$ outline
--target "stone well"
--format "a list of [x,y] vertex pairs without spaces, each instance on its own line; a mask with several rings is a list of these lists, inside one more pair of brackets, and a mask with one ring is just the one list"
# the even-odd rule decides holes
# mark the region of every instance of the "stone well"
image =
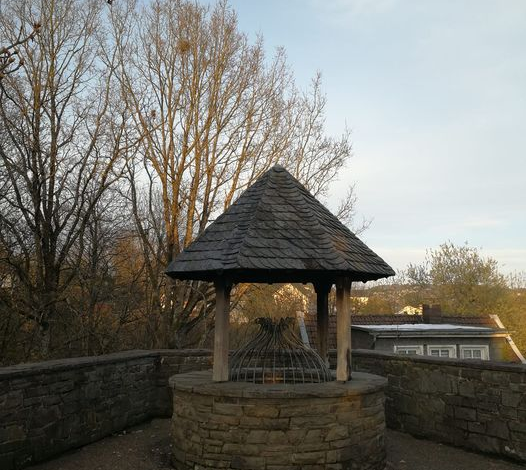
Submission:
[[354,372],[351,381],[342,383],[336,381],[318,384],[257,384],[237,382],[213,382],[210,370],[174,375],[170,380],[174,402],[172,422],[173,464],[177,470],[214,469],[279,470],[381,470],[385,469],[384,418],[384,389],[387,382],[384,378],[370,374]]

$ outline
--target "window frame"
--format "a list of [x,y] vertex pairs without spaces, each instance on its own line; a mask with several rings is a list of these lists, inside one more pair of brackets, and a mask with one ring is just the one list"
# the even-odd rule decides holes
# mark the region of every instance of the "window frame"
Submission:
[[[460,358],[464,360],[486,360],[486,361],[490,360],[489,350],[489,346],[487,345],[460,345]],[[468,358],[464,357],[464,351],[466,350],[481,350],[481,358],[472,358],[474,357]]]
[[[427,345],[427,355],[431,357],[442,358],[440,359],[449,358],[457,358],[457,346],[455,345]],[[431,351],[432,349],[436,349],[440,350],[442,349],[450,351],[450,355],[446,357],[447,356],[441,356],[439,351],[439,356],[432,356]]]
[[402,353],[399,352],[399,350],[403,350],[412,349],[416,350],[416,354],[413,355],[423,356],[424,354],[424,346],[422,345],[394,345],[394,353],[399,355],[408,356],[412,356],[412,354]]

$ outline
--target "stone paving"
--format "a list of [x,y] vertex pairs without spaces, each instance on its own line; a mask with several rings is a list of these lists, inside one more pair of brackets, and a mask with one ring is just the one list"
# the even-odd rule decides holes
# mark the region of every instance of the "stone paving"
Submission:
[[[27,470],[172,470],[169,459],[171,449],[169,432],[170,419],[162,419],[153,421],[86,446],[45,463],[31,467]],[[387,448],[388,464],[386,470],[522,470],[524,466],[505,461],[424,440],[419,440],[405,434],[389,430],[387,434]]]

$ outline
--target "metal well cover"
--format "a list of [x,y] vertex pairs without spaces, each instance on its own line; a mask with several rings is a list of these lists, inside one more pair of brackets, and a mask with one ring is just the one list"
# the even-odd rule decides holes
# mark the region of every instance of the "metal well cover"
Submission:
[[332,381],[333,377],[328,367],[316,351],[305,345],[296,335],[293,330],[295,319],[289,317],[276,320],[262,316],[255,321],[259,326],[259,330],[254,337],[244,346],[235,352],[230,362],[229,380],[258,383],[318,383]]

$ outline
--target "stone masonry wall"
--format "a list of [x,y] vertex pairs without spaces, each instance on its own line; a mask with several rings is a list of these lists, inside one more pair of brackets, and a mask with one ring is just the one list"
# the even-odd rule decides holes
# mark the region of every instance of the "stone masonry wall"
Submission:
[[355,370],[382,375],[388,379],[386,394],[386,422],[388,427],[406,432],[418,437],[423,437],[478,451],[496,454],[521,461],[526,461],[526,366],[501,363],[395,355],[366,350],[353,350],[353,365]]
[[14,366],[0,369],[0,469],[5,470],[21,468],[35,462],[47,459],[66,450],[83,445],[154,417],[171,417],[171,391],[168,385],[168,377],[180,372],[210,368],[211,359],[209,351],[170,351],[132,351],[96,357],[77,358]]
[[[5,470],[19,468],[93,441],[153,417],[169,417],[172,413],[171,390],[168,386],[168,378],[177,373],[211,368],[211,351],[132,351],[91,358],[78,358],[0,368],[0,469]],[[498,454],[526,462],[526,366],[497,363],[399,356],[371,351],[353,350],[353,360],[355,369],[386,376],[388,380],[386,411],[387,426],[412,434],[475,450]]]
[[381,470],[385,468],[384,419],[384,395],[385,379],[357,372],[354,380],[345,384],[334,382],[318,384],[259,384],[236,382],[212,383],[210,372],[193,372],[172,378],[171,383],[174,388],[174,413],[172,419],[172,463],[176,470],[216,470],[221,469],[284,470]]
[[155,416],[168,418],[172,416],[173,405],[172,390],[168,382],[170,377],[176,374],[194,371],[212,369],[212,352],[209,350],[158,350],[159,358],[157,373],[157,378],[158,396],[155,409]]

